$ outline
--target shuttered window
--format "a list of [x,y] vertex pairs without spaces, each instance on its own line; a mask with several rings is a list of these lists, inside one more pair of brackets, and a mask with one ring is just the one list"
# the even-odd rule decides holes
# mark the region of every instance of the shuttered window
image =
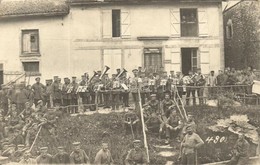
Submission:
[[39,53],[39,34],[38,30],[22,30],[22,54],[28,54],[35,53]]
[[156,70],[158,71],[161,66],[162,68],[162,57],[161,48],[145,48],[144,51],[144,66],[145,68],[149,68],[151,70]]
[[180,9],[180,13],[181,27],[181,36],[184,37],[194,37],[198,36],[198,24],[197,9]]

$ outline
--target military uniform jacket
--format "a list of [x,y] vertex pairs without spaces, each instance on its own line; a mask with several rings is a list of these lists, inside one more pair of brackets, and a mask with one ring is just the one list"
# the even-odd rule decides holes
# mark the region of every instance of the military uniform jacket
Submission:
[[132,149],[128,152],[126,159],[126,161],[130,163],[131,165],[142,164],[146,164],[147,162],[146,154],[142,149],[138,150]]
[[59,83],[57,82],[53,82],[53,84],[51,86],[52,91],[51,89],[52,92],[51,93],[54,100],[59,99],[63,98],[62,97],[62,92],[59,87]]
[[94,162],[95,165],[109,165],[113,163],[113,161],[110,151],[108,150],[105,152],[102,148],[96,155]]
[[43,98],[43,94],[45,89],[45,86],[42,84],[40,83],[36,83],[32,85],[32,89],[34,90],[34,98],[40,100],[44,99]]
[[137,93],[138,91],[138,77],[135,77],[131,79],[130,85],[131,89],[130,89],[132,93]]
[[131,122],[132,123],[137,120],[139,119],[137,115],[138,114],[136,114],[133,112],[129,112],[124,115],[124,120],[127,122]]
[[[80,92],[79,95],[81,98],[86,98],[90,96],[90,95],[89,91],[85,92]],[[88,82],[86,81],[82,81],[78,84],[81,86],[87,86]]]
[[71,93],[67,93],[68,90],[70,86],[70,84],[64,84],[62,88],[63,99],[70,100],[71,98]]
[[41,155],[36,158],[37,165],[38,164],[51,164],[52,162],[52,156],[49,154],[44,155],[46,156]]
[[155,101],[150,100],[150,101],[145,104],[149,106],[150,106],[150,113],[159,113],[159,101],[157,100],[153,100]]
[[24,159],[23,159],[18,163],[23,164],[36,164],[37,163],[35,159],[30,158],[26,160]]
[[71,93],[71,98],[73,99],[77,99],[78,96],[76,92],[78,87],[78,83],[73,82],[69,85],[73,87],[73,89]]
[[89,159],[89,158],[85,152],[85,151],[81,149],[79,152],[75,151],[73,151],[70,155],[70,162],[73,164],[81,164],[88,163]]
[[54,155],[53,159],[53,163],[58,164],[70,164],[70,157],[68,153],[64,152],[65,153],[58,153],[55,155]]

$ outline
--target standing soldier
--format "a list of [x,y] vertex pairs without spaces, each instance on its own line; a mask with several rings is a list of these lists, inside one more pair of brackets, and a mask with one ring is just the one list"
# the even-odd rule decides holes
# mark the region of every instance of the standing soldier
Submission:
[[47,108],[50,108],[51,106],[51,101],[50,103],[51,99],[50,98],[51,92],[52,88],[51,90],[52,79],[47,79],[46,82],[46,87],[44,93],[44,105],[47,105]]
[[197,92],[199,99],[199,105],[200,105],[204,104],[203,99],[204,101],[203,95],[204,91],[204,87],[206,83],[206,81],[205,76],[201,74],[201,70],[199,67],[197,70],[197,75],[195,77],[195,84],[197,87]]
[[71,93],[68,93],[68,91],[70,87],[70,79],[68,78],[64,78],[64,83],[62,89],[62,94],[63,98],[62,96],[63,102],[63,106],[67,106],[71,105]]
[[134,140],[133,142],[134,148],[129,151],[126,157],[125,162],[126,165],[134,165],[139,164],[146,165],[148,163],[147,160],[147,156],[145,152],[141,147],[141,141],[139,140]]
[[208,75],[207,84],[209,88],[208,87],[209,99],[212,99],[213,97],[214,92],[215,94],[216,88],[215,87],[217,84],[215,73],[214,71],[211,71],[209,77]]
[[138,80],[139,77],[138,76],[138,71],[137,69],[133,69],[132,71],[134,75],[135,76],[131,79],[130,83],[130,87],[133,98],[134,104],[135,102],[135,107],[139,106],[138,105],[138,100],[139,102],[138,95],[138,87],[139,89]]
[[110,93],[109,91],[111,88],[112,83],[108,76],[107,72],[106,74],[103,75],[105,76],[103,76],[101,81],[104,86],[103,85],[102,91],[103,89],[104,103],[104,108],[110,108]]
[[34,102],[35,106],[37,106],[37,102],[40,100],[43,100],[44,99],[43,95],[45,88],[45,86],[41,83],[40,82],[40,77],[38,77],[34,80],[37,82],[33,84],[32,87],[32,88],[34,92]]
[[29,102],[29,97],[28,92],[25,88],[25,84],[23,83],[19,83],[21,84],[17,84],[17,88],[15,94],[16,105],[18,112],[18,113],[22,113],[20,112],[25,108],[25,104],[28,100]]
[[[124,107],[129,107],[129,90],[125,89],[121,92],[121,96],[123,103]],[[126,76],[126,73],[124,73],[121,78],[120,81],[120,83],[125,85],[127,87],[129,84],[129,80]]]
[[[86,91],[80,92],[79,94],[82,99],[83,108],[84,112],[87,110],[87,104],[91,103],[90,102],[90,94],[87,88]],[[82,75],[82,79],[80,83],[79,82],[79,86],[84,86],[85,88],[88,84],[88,79],[86,75],[84,75],[86,74]]]
[[102,144],[102,149],[98,151],[98,152],[95,157],[94,164],[97,165],[112,165],[113,163],[113,161],[110,150],[108,148],[108,143],[104,142]]
[[59,146],[58,149],[58,153],[53,156],[53,163],[56,164],[70,164],[70,158],[69,154],[65,151],[63,146]]
[[54,76],[54,81],[51,86],[52,91],[51,93],[51,97],[53,101],[53,105],[54,104],[53,106],[60,106],[61,105],[62,93],[62,92],[59,87],[58,76]]
[[75,142],[73,143],[74,149],[74,150],[70,155],[70,163],[73,164],[89,164],[90,162],[89,163],[89,158],[85,152],[85,151],[80,148],[80,142]]
[[78,94],[77,96],[78,83],[76,81],[76,77],[74,77],[76,76],[72,77],[72,81],[70,85],[70,86],[74,88],[72,89],[71,94],[71,102],[72,108],[71,106],[71,111],[75,113],[78,113]]
[[48,154],[48,147],[41,147],[40,150],[40,154],[36,159],[37,164],[51,164],[52,162],[52,155]]
[[1,93],[0,96],[0,100],[1,104],[0,104],[2,109],[3,109],[2,115],[5,116],[7,115],[9,106],[8,95],[8,89],[10,89],[6,86],[1,85],[2,87]]
[[120,84],[119,80],[116,78],[116,74],[112,74],[112,88],[111,92],[112,96],[112,110],[116,110],[114,109],[118,110],[119,109],[120,99],[119,101],[120,97],[119,99],[121,89],[119,88],[121,87]]
[[196,103],[195,92],[194,84],[195,86],[194,78],[195,76],[192,71],[189,71],[189,75],[185,76],[183,79],[183,81],[184,85],[188,86],[186,90],[187,90],[186,101],[186,105],[189,105],[191,93],[192,95],[193,105],[197,104]]
[[157,88],[157,95],[159,100],[162,101],[164,98],[164,94],[167,90],[168,92],[168,82],[167,84],[168,79],[167,72],[163,71],[165,72],[162,72],[162,76],[160,78],[158,84],[159,82],[158,86],[159,85]]
[[194,133],[192,128],[189,126],[186,128],[187,132],[187,133],[184,138],[181,144],[181,161],[183,165],[194,165],[198,164],[196,162],[197,155],[196,154],[196,150],[201,147],[204,143],[203,141],[198,134]]

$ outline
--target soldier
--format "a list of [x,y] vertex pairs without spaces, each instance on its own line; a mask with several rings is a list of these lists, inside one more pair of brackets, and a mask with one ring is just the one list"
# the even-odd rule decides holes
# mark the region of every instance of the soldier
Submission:
[[73,143],[74,149],[74,150],[70,155],[70,163],[73,164],[89,164],[90,162],[89,163],[89,158],[85,152],[85,151],[80,148],[80,142],[75,142]]
[[8,97],[10,101],[11,104],[16,104],[16,98],[15,93],[16,95],[17,84],[16,86],[15,81],[12,81],[10,85],[10,87],[8,91]]
[[148,164],[147,160],[147,156],[145,152],[141,147],[141,141],[139,140],[134,140],[133,143],[134,148],[129,151],[126,157],[125,162],[126,165],[130,165],[141,164],[145,165]]
[[104,142],[102,144],[102,149],[98,151],[98,152],[95,157],[94,164],[99,165],[112,165],[114,161],[113,160],[110,150],[108,148],[108,143]]
[[65,150],[63,146],[59,146],[58,149],[58,153],[53,156],[53,163],[56,164],[70,164],[70,157],[69,155]]
[[7,115],[9,106],[8,95],[8,89],[10,89],[6,86],[1,85],[2,89],[0,95],[0,103],[1,109],[3,109],[2,115],[5,116]]
[[[86,111],[88,106],[86,105],[89,104],[90,104],[90,94],[88,90],[88,88],[86,91],[82,92],[79,93],[79,95],[82,99],[82,104],[84,105],[83,107],[84,109],[83,108],[84,113]],[[88,79],[86,75],[82,75],[82,77],[81,75],[82,79],[80,83],[79,82],[79,86],[87,86],[88,84]]]
[[71,93],[68,93],[68,91],[70,87],[70,79],[68,78],[64,78],[64,83],[62,88],[62,92],[63,106],[67,106],[71,105]]
[[178,139],[176,140],[180,142],[178,136],[181,131],[183,127],[183,123],[178,115],[177,116],[176,110],[173,110],[167,120],[166,127],[166,143],[167,145],[172,137]]
[[50,97],[51,93],[51,89],[52,79],[47,79],[46,81],[46,85],[45,90],[43,95],[44,97],[44,105],[48,106],[46,107],[49,108],[51,107]]
[[162,112],[160,112],[160,108],[159,101],[157,99],[156,94],[152,94],[151,96],[151,100],[149,101],[144,105],[143,106],[148,113],[148,115],[152,115],[150,114],[154,113],[157,115],[158,115]]
[[53,105],[54,104],[53,106],[59,106],[61,105],[62,101],[61,102],[62,96],[62,92],[60,88],[59,80],[58,76],[54,76],[54,81],[51,86],[51,97],[53,101]]
[[36,164],[37,163],[35,159],[31,158],[31,154],[29,150],[28,150],[26,151],[25,151],[21,160],[19,163],[22,164]]
[[112,92],[111,90],[112,96],[112,110],[119,110],[120,98],[119,99],[121,88],[120,90],[121,86],[119,81],[116,77],[116,74],[112,74]]
[[233,150],[232,151],[233,156],[232,157],[229,164],[232,165],[244,165],[248,164],[249,158],[250,149],[250,145],[246,139],[245,140],[245,135],[243,134],[239,134],[238,136],[238,140],[236,142]]
[[[125,90],[125,88],[121,93],[121,98],[123,102],[124,107],[129,107],[129,90]],[[121,78],[120,80],[121,84],[123,84],[127,86],[129,85],[129,79],[126,78],[126,73],[124,73]]]
[[133,97],[133,101],[134,101],[136,107],[137,107],[139,99],[138,98],[138,87],[139,89],[138,80],[139,77],[138,76],[138,71],[137,69],[133,69],[132,71],[134,75],[135,76],[131,79],[130,83],[131,91]]
[[21,118],[25,121],[26,119],[30,117],[34,110],[32,108],[30,102],[26,102],[25,104],[25,108],[20,114]]
[[140,120],[138,116],[133,110],[133,108],[129,108],[128,110],[129,110],[124,116],[124,122],[125,130],[126,132],[124,133],[129,134],[131,132],[134,136],[134,133],[138,134],[139,128],[138,129],[140,122],[139,124]]
[[211,71],[209,77],[208,75],[207,84],[209,88],[208,87],[209,99],[211,99],[215,96],[213,96],[216,90],[215,86],[217,85],[217,78],[216,80],[215,72],[213,71]]
[[140,92],[141,97],[141,101],[142,105],[145,104],[146,97],[148,99],[150,95],[148,95],[149,93],[148,89],[149,90],[148,84],[149,80],[145,75],[145,72],[142,71],[140,74],[140,77],[141,81],[139,83],[141,87],[141,92],[140,90],[141,94]]
[[216,76],[217,81],[216,79],[217,83],[217,85],[219,86],[223,86],[226,85],[228,77],[226,73],[222,73],[224,72],[221,70],[219,70],[219,73],[217,77]]
[[37,108],[36,106],[37,112],[38,113],[40,113],[44,114],[49,110],[43,105],[43,101],[41,100],[40,99],[37,103]]
[[117,69],[116,70],[116,76],[117,76],[121,73],[121,69],[119,68]]
[[24,145],[23,144],[19,144],[18,146],[17,144],[17,149],[13,154],[12,158],[14,162],[20,162],[22,159],[23,154],[26,149]]
[[185,90],[187,90],[186,99],[186,105],[189,105],[191,93],[192,95],[193,105],[196,105],[195,90],[195,88],[193,88],[195,84],[194,80],[195,74],[194,75],[192,71],[189,71],[189,75],[186,76],[182,79],[184,79],[183,81],[184,85],[190,86]]
[[199,99],[199,105],[205,104],[204,103],[203,99],[204,101],[203,95],[204,91],[204,87],[206,83],[206,81],[205,76],[201,74],[201,70],[199,67],[197,70],[197,75],[195,77],[195,84],[197,87],[197,92]]
[[195,165],[196,163],[196,150],[201,147],[204,143],[203,141],[198,134],[194,133],[191,127],[187,127],[187,133],[184,138],[181,144],[181,161],[183,165]]
[[162,72],[162,75],[159,80],[158,84],[159,86],[157,88],[157,96],[160,101],[162,101],[164,98],[164,93],[168,91],[169,91],[169,86],[167,82],[168,82],[168,79],[167,72],[163,71],[165,72]]
[[108,76],[108,74],[104,74],[104,75],[101,81],[102,81],[103,86],[104,85],[102,89],[103,90],[104,102],[104,108],[110,108],[110,94],[109,90],[111,89],[112,83]]
[[163,110],[163,114],[168,118],[170,116],[171,112],[176,105],[175,105],[174,101],[170,99],[170,94],[166,93],[165,95],[165,99],[163,100],[161,105],[162,105],[161,109]]
[[41,147],[40,150],[40,154],[36,159],[37,164],[51,164],[52,162],[52,155],[48,154],[48,147]]
[[45,87],[41,82],[40,84],[40,77],[38,77],[35,79],[36,83],[32,85],[32,88],[34,92],[34,102],[35,106],[37,106],[37,102],[40,100],[43,100],[44,99],[44,95]]
[[16,85],[17,87],[15,94],[15,100],[18,113],[21,113],[22,111],[25,107],[25,103],[28,101],[29,101],[28,92],[25,88],[25,87],[24,83],[21,83]]
[[15,108],[13,106],[13,109],[11,111],[10,117],[7,122],[7,126],[5,128],[5,135],[8,135],[6,136],[11,135],[8,133],[13,133],[17,130],[16,129],[18,130],[22,128],[24,123],[23,121],[18,114]]

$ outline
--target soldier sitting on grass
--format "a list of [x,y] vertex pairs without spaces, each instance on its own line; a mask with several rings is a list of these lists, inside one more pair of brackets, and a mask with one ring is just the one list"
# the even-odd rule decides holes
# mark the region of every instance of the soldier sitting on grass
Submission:
[[148,164],[147,160],[147,156],[145,152],[141,147],[141,141],[139,140],[134,140],[133,143],[134,148],[129,151],[126,157],[125,162],[126,165],[135,165],[140,164],[144,165]]

